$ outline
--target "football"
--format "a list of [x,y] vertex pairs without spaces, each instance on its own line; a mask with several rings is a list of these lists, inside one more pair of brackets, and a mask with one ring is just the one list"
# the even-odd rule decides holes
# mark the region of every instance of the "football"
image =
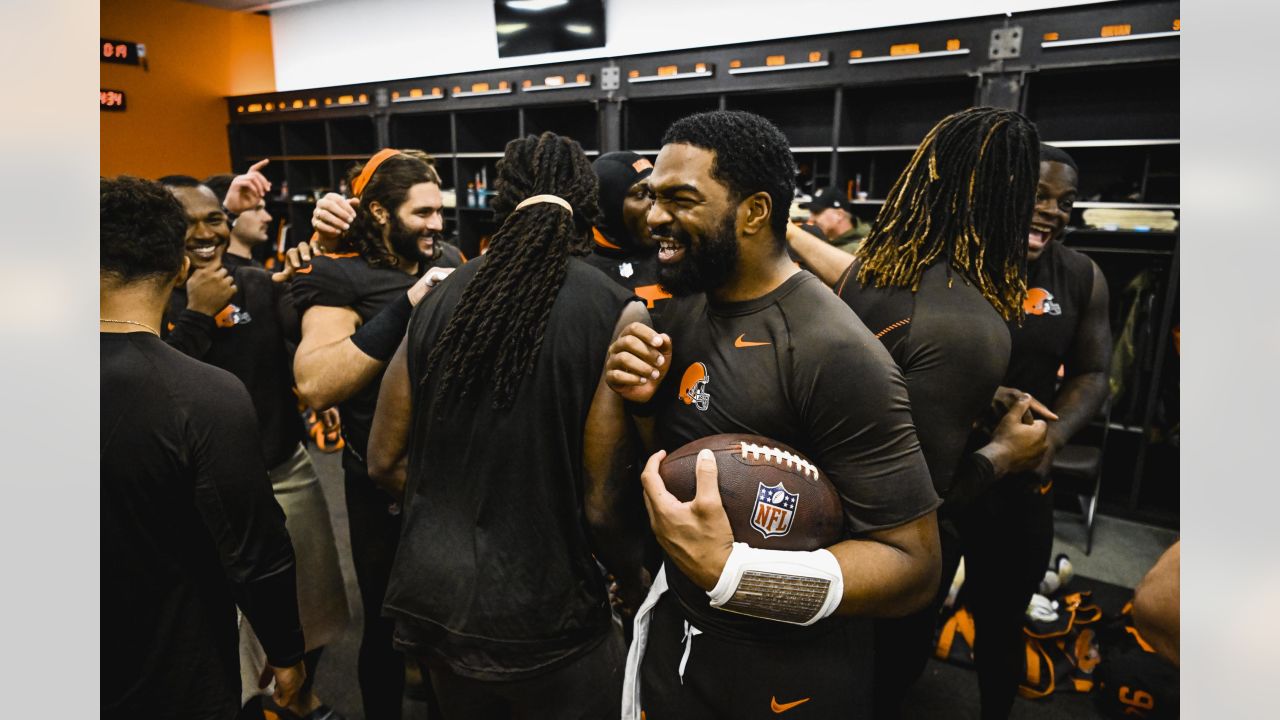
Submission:
[[839,495],[822,470],[788,446],[765,437],[743,434],[720,434],[693,441],[668,454],[660,464],[659,471],[669,491],[684,503],[692,500],[696,491],[696,458],[701,449],[710,449],[716,458],[720,496],[736,540],[756,548],[795,551],[809,551],[830,546],[843,538],[843,516]]

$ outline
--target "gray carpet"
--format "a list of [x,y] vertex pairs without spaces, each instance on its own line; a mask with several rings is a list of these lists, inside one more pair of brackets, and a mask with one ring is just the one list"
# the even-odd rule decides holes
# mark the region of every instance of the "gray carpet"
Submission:
[[[1176,532],[1100,515],[1095,522],[1092,555],[1084,556],[1084,527],[1078,515],[1059,511],[1055,516],[1056,538],[1053,552],[1068,554],[1078,574],[1126,587],[1134,587],[1167,546],[1176,540]],[[344,636],[327,648],[316,679],[316,691],[321,699],[351,720],[363,720],[356,671],[362,610],[350,554],[340,455],[321,453],[310,447],[333,519],[339,554],[353,618]],[[909,720],[978,718],[978,695],[976,680],[971,670],[932,660],[906,708]],[[1099,718],[1088,695],[1060,693],[1039,702],[1017,698],[1011,720],[1045,720]],[[418,703],[406,702],[405,720],[425,720],[428,712]]]

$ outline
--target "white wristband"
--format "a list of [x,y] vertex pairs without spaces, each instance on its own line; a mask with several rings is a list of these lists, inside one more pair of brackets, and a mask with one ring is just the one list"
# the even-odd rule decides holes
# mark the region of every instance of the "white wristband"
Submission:
[[707,593],[713,608],[764,619],[807,626],[831,615],[839,605],[843,595],[843,577],[838,561],[833,554],[824,549],[809,552],[769,550],[754,548],[736,541],[715,587]]

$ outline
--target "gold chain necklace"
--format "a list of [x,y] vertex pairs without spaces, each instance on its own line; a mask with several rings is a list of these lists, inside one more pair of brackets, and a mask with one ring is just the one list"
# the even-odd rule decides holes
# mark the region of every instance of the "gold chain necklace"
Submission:
[[161,335],[156,329],[144,323],[131,320],[121,320],[104,318],[100,318],[100,323],[110,323],[136,325],[146,329],[157,336]]

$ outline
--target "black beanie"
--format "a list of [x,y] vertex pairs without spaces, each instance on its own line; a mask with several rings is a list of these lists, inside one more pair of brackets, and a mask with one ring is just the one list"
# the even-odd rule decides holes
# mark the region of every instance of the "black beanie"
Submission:
[[647,159],[633,152],[621,151],[603,154],[594,161],[593,167],[599,181],[599,204],[603,217],[602,227],[597,228],[608,241],[626,250],[636,250],[638,246],[631,237],[623,221],[623,204],[629,190],[636,183],[648,177],[652,171],[652,163]]

